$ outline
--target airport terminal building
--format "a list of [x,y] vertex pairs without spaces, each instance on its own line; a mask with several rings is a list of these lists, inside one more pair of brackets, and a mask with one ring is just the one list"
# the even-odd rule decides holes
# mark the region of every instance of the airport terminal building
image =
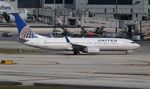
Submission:
[[82,27],[91,25],[90,21],[91,23],[96,22],[96,25],[95,23],[90,27],[95,26],[108,28],[105,30],[112,32],[117,32],[118,29],[124,29],[131,33],[133,32],[132,29],[137,29],[133,31],[135,32],[133,33],[145,33],[150,32],[149,28],[150,20],[150,0],[0,0],[2,1],[6,1],[12,5],[14,9],[23,11],[23,9],[27,9],[32,16],[33,17],[35,17],[34,21],[37,21],[51,25],[62,24],[60,25],[67,26]]
[[[69,4],[64,1],[72,1],[70,0],[64,0],[60,5],[65,8],[73,8],[79,10],[86,11],[84,10],[89,11],[90,11],[91,15],[94,16],[95,16],[108,19],[111,18],[125,20],[137,20],[146,19],[146,17],[149,18],[150,10],[150,0],[71,0],[73,1],[69,3]],[[52,0],[45,0],[45,2],[44,7],[48,5],[48,3],[46,3],[46,1],[54,1]],[[49,5],[50,6],[54,4],[49,4]],[[62,1],[60,0],[55,0],[58,1]],[[71,4],[73,5],[70,5]]]
[[89,11],[91,15],[91,16],[95,16],[107,19],[111,18],[125,20],[134,20],[149,19],[150,9],[150,0],[4,0],[2,1],[7,1],[11,3],[15,9],[26,8],[34,8],[32,9],[42,8],[46,7],[60,9],[60,8],[67,9],[65,8],[74,10]]

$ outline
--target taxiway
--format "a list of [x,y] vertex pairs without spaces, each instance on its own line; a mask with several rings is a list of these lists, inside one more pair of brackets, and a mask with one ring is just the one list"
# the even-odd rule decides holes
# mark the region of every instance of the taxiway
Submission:
[[[141,42],[142,47],[136,50],[131,54],[129,55],[124,55],[120,54],[118,55],[114,54],[110,55],[104,54],[106,55],[87,55],[85,54],[77,56],[65,53],[58,54],[56,51],[56,53],[52,53],[50,52],[46,54],[42,53],[30,54],[0,54],[0,59],[11,59],[17,64],[11,65],[0,65],[0,81],[11,81],[20,82],[25,85],[44,84],[53,84],[74,85],[79,85],[92,86],[105,87],[103,86],[112,87],[133,88],[145,89],[149,89],[150,87],[150,47],[149,43],[146,43],[142,44]],[[23,45],[18,43],[17,43],[19,45]]]

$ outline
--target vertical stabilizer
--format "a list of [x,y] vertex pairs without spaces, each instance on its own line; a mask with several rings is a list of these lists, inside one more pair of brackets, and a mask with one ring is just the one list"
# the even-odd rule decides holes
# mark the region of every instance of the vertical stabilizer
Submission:
[[23,39],[28,38],[40,38],[44,36],[41,36],[32,31],[31,29],[26,23],[20,16],[18,13],[13,13],[14,17],[15,17],[16,25],[18,30],[19,36],[19,38]]
[[26,22],[22,19],[18,13],[13,13],[13,14],[15,18],[16,24],[18,31],[19,34],[23,29],[23,28],[27,26]]

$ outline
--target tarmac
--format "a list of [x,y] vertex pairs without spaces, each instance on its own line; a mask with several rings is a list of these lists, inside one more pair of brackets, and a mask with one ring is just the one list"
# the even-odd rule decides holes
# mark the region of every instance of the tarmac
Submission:
[[[16,63],[12,65],[5,65],[1,64],[0,67],[0,81],[19,82],[23,84],[24,85],[38,85],[36,84],[43,85],[60,85],[87,86],[91,86],[98,87],[97,89],[106,87],[109,89],[115,88],[113,89],[121,88],[119,89],[125,88],[130,89],[128,88],[141,89],[150,89],[150,46],[149,41],[145,41],[143,42],[138,42],[141,44],[141,48],[134,50],[134,52],[128,55],[122,54],[117,54],[103,53],[99,55],[90,55],[84,54],[75,56],[70,52],[56,52],[50,51],[46,53],[48,51],[42,53],[28,54],[5,54],[1,53],[0,55],[0,59],[11,59]],[[14,41],[1,41],[0,44],[0,48],[6,47],[9,48],[27,48],[29,47],[24,45]]]

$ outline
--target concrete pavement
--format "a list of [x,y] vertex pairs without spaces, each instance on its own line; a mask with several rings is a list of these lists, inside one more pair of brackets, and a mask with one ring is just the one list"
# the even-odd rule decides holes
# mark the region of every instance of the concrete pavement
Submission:
[[140,49],[136,50],[133,54],[127,55],[81,55],[77,56],[71,55],[67,55],[66,53],[62,54],[53,53],[43,54],[40,53],[35,55],[29,55],[31,54],[26,55],[20,54],[22,55],[16,55],[0,54],[1,59],[12,59],[17,63],[13,65],[0,65],[0,80],[3,81],[11,81],[20,82],[23,84],[28,85],[32,85],[36,83],[45,84],[57,84],[74,85],[95,86],[101,87],[103,86],[108,87],[112,87],[133,88],[138,88],[149,89],[150,87],[150,56],[149,54],[150,50],[149,51],[150,46],[142,46]]

